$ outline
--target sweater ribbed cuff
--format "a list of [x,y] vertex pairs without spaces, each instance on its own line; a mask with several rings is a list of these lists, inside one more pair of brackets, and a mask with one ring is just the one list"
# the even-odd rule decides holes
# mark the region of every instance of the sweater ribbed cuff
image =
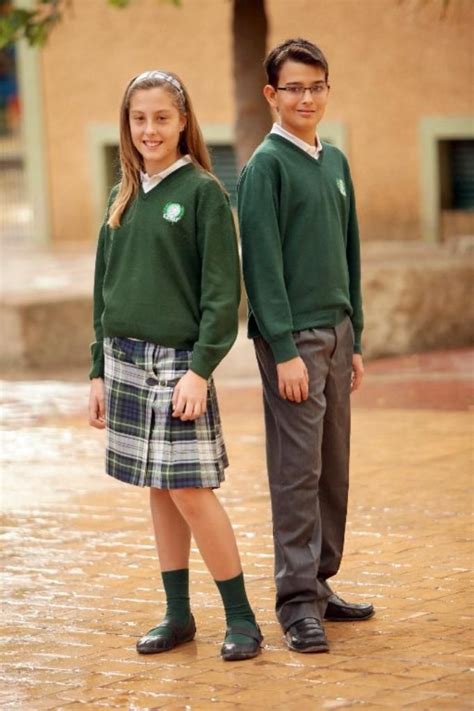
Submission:
[[276,363],[281,363],[292,359],[299,356],[299,354],[291,332],[288,333],[274,340],[268,342],[275,359]]
[[198,352],[194,351],[193,354],[191,363],[190,368],[193,372],[207,380],[208,380],[212,373],[215,367],[214,363],[210,363],[208,359],[207,361],[204,356]]
[[100,378],[104,378],[104,365],[103,342],[101,341],[92,343],[90,347],[92,360],[92,364],[91,368],[89,372],[89,379]]
[[358,329],[354,331],[354,353],[361,354],[362,354],[361,338],[362,330],[363,329]]

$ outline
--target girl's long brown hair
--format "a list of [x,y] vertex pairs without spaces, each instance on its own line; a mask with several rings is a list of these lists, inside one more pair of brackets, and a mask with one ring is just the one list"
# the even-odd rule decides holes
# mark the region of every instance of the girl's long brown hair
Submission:
[[[120,144],[119,148],[121,169],[121,178],[116,196],[111,205],[107,224],[113,228],[119,227],[122,215],[130,201],[136,196],[140,185],[140,171],[144,171],[143,158],[132,142],[129,121],[129,114],[131,98],[137,90],[149,89],[159,87],[163,88],[170,93],[179,112],[186,117],[186,124],[180,136],[178,149],[182,155],[189,154],[193,162],[206,172],[211,172],[211,164],[210,157],[194,112],[189,94],[178,76],[170,72],[150,71],[133,78],[127,87],[120,107]],[[171,77],[175,82],[168,81],[163,75]]]

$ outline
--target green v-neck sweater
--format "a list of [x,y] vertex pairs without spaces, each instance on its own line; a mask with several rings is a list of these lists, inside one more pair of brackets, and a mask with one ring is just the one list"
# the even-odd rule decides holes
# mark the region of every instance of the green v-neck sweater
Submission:
[[318,161],[286,139],[275,134],[268,134],[243,169],[238,186],[238,207],[245,283],[249,302],[248,336],[252,338],[261,335],[269,344],[278,364],[299,355],[291,333],[308,328],[336,326],[348,314],[351,319],[355,336],[354,351],[360,353],[363,321],[360,274],[360,249],[354,192],[347,160],[340,150],[325,142]]
[[[237,334],[240,290],[239,261],[234,223],[227,196],[212,177],[192,164],[188,164],[173,172],[146,194],[141,187],[122,216],[120,228],[112,229],[106,225],[107,216],[100,231],[96,260],[94,294],[94,325],[96,341],[92,345],[92,366],[90,377],[102,377],[104,369],[103,337],[132,337],[172,348],[193,350],[191,369],[206,379],[232,346]],[[112,190],[109,206],[115,195]]]

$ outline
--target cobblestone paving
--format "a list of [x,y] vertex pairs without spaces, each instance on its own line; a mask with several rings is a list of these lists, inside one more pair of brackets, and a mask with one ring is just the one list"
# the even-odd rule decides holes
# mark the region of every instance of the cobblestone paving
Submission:
[[260,392],[253,380],[219,383],[225,432],[232,464],[220,493],[236,529],[250,596],[265,636],[265,650],[257,659],[235,664],[223,663],[218,656],[225,624],[218,594],[196,549],[191,559],[192,603],[198,627],[196,640],[163,656],[139,657],[134,648],[136,638],[161,617],[164,599],[148,516],[147,493],[102,476],[103,435],[85,426],[86,384],[56,381],[4,382],[2,389],[3,559],[2,708],[38,711],[49,709],[164,709],[189,711],[274,709],[289,711],[350,708],[377,709],[463,710],[473,708],[472,657],[474,648],[471,625],[474,605],[469,590],[472,563],[470,478],[472,471],[472,414],[469,408],[469,385],[472,378],[472,352],[461,352],[383,361],[369,365],[365,390],[354,397],[351,501],[344,563],[333,587],[346,599],[374,601],[378,612],[372,620],[357,624],[327,623],[330,655],[300,655],[287,651],[273,613],[272,547],[270,509],[265,475]]

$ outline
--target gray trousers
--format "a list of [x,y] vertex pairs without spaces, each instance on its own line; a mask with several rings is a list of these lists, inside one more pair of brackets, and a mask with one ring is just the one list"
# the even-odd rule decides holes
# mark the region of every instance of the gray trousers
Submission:
[[305,617],[323,618],[331,590],[326,580],[338,572],[342,556],[347,512],[350,436],[350,390],[354,336],[351,322],[348,317],[336,327],[307,329],[294,334],[295,343],[309,373],[309,398],[298,405],[279,396],[276,365],[269,345],[261,338],[255,338],[255,348],[263,385],[267,463],[272,509],[275,558],[276,613],[284,632],[296,621]]

